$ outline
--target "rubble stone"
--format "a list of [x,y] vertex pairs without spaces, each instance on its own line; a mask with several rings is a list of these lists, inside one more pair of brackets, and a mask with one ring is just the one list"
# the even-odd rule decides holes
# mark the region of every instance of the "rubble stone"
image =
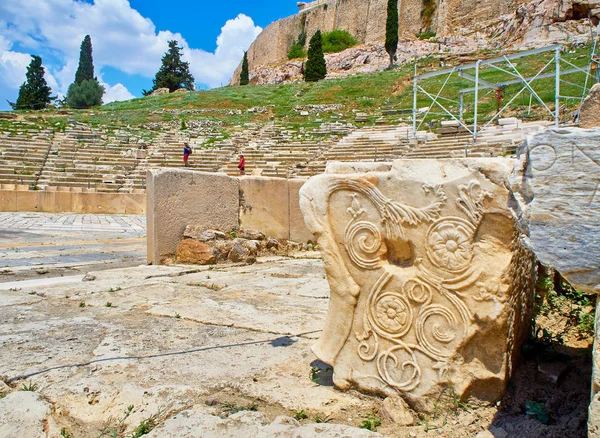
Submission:
[[177,260],[182,263],[201,264],[199,265],[214,264],[216,261],[215,252],[212,246],[193,239],[183,239],[178,245],[176,253]]

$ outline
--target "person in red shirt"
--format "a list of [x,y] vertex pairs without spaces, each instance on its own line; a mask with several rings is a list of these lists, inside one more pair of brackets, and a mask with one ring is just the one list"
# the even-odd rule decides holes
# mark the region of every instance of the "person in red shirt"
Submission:
[[241,155],[240,154],[239,159],[238,167],[240,171],[240,175],[244,175],[245,173],[245,160],[243,155]]

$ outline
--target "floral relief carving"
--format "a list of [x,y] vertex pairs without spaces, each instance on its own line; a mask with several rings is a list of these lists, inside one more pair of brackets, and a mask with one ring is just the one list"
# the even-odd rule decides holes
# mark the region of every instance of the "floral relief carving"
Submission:
[[[328,363],[334,366],[334,383],[341,388],[350,388],[353,384],[390,394],[390,390],[399,392],[416,405],[433,400],[448,380],[456,378],[456,369],[462,351],[481,328],[481,321],[492,321],[496,318],[511,319],[494,330],[506,330],[510,350],[514,348],[523,323],[516,316],[529,308],[528,297],[515,298],[513,293],[530,273],[530,265],[516,271],[521,254],[516,249],[520,243],[508,243],[494,227],[506,227],[509,236],[516,232],[509,214],[498,219],[507,202],[497,198],[505,188],[482,178],[461,179],[458,183],[441,176],[442,184],[421,184],[422,198],[417,197],[412,183],[407,198],[419,207],[391,199],[382,193],[377,183],[377,177],[330,175],[324,199],[329,200],[334,192],[337,211],[345,214],[336,218],[337,230],[331,229],[324,247],[346,266],[345,274],[336,273],[336,279],[332,285],[332,300],[339,294],[343,297],[345,279],[355,280],[361,289],[353,302],[351,322],[346,315],[332,313],[338,308],[333,302],[329,313],[331,333],[340,333],[339,343],[325,335],[314,350],[319,358],[324,357],[320,349],[325,343],[343,354],[342,358],[333,357]],[[469,362],[468,370],[457,378],[469,380],[485,379],[508,368],[500,365],[505,356],[492,357],[493,371],[485,369],[490,360]],[[495,214],[493,221],[485,222],[489,210]],[[505,263],[499,264],[494,260],[500,253]],[[393,185],[386,182],[386,190],[395,193]],[[519,308],[502,310],[497,306],[514,306]],[[457,193],[448,203],[446,193]],[[467,391],[470,384],[458,383]],[[502,382],[507,376],[499,376],[496,382]],[[415,164],[409,166],[413,173]],[[491,238],[488,233],[498,233]]]

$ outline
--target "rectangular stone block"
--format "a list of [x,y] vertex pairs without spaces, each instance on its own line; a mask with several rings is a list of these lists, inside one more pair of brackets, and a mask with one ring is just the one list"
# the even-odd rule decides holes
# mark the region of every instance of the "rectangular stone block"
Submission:
[[39,199],[42,192],[40,191],[18,191],[16,199],[17,205],[16,204],[17,211],[24,212],[33,212],[40,211]]
[[240,228],[245,229],[261,230],[265,235],[279,239],[289,239],[290,227],[289,194],[287,179],[249,176],[240,179]]
[[2,190],[0,193],[0,211],[5,212],[17,212],[17,193],[15,190],[7,191]]
[[[460,400],[471,396],[487,401],[497,400],[502,396],[522,342],[529,330],[535,271],[533,254],[521,244],[520,235],[508,205],[510,195],[506,186],[514,161],[507,159],[457,159],[453,160],[397,160],[386,169],[379,162],[372,166],[340,164],[328,166],[327,173],[311,178],[300,190],[300,204],[309,229],[318,236],[331,293],[328,315],[321,338],[312,348],[317,358],[334,367],[334,384],[341,389],[357,388],[363,391],[387,396],[400,395],[418,411],[431,411],[442,393],[450,386]],[[353,166],[362,172],[352,172]]]
[[148,246],[151,251],[148,255],[150,262],[159,264],[164,257],[174,253],[187,225],[194,225],[227,231],[239,228],[239,196],[240,184],[238,179],[222,174],[198,172],[183,170],[171,170],[162,169],[147,171],[147,234]]
[[145,192],[143,193],[134,193],[125,195],[125,214],[146,214],[146,196]]
[[289,179],[289,198],[290,224],[289,239],[296,242],[305,242],[314,240],[314,237],[312,233],[305,224],[304,217],[300,208],[300,190],[307,180],[308,179]]

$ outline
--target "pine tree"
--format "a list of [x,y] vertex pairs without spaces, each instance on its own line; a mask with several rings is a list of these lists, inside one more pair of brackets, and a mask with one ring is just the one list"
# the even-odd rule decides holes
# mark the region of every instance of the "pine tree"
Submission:
[[83,109],[92,107],[102,105],[102,96],[104,95],[105,89],[94,76],[94,72],[91,37],[87,34],[82,42],[80,50],[79,65],[75,77],[75,81],[69,86],[65,100],[68,105],[73,108]]
[[313,36],[309,42],[308,57],[304,70],[304,79],[308,82],[315,82],[325,78],[327,73],[326,67],[326,63],[322,48],[322,36],[319,29]]
[[9,102],[13,109],[29,109],[38,110],[46,108],[56,97],[51,97],[51,89],[48,85],[44,77],[44,69],[42,66],[42,60],[39,56],[31,55],[32,60],[27,68],[26,81],[21,86],[16,104]]
[[247,52],[244,52],[244,54],[240,76],[240,85],[248,85],[249,83],[249,69],[248,65]]
[[94,70],[92,52],[92,46],[91,37],[88,35],[86,35],[81,45],[80,51],[79,64],[75,77],[75,83],[79,85],[85,80],[94,80]]
[[396,53],[399,39],[398,32],[398,0],[388,0],[386,27],[386,36],[385,47],[390,59],[390,67],[392,67]]
[[143,94],[147,95],[160,88],[168,88],[170,92],[183,88],[194,91],[194,78],[189,70],[189,63],[181,60],[181,52],[182,48],[178,47],[178,42],[174,40],[168,42],[169,49],[162,58],[162,64],[153,81],[153,88],[148,91],[144,90]]

